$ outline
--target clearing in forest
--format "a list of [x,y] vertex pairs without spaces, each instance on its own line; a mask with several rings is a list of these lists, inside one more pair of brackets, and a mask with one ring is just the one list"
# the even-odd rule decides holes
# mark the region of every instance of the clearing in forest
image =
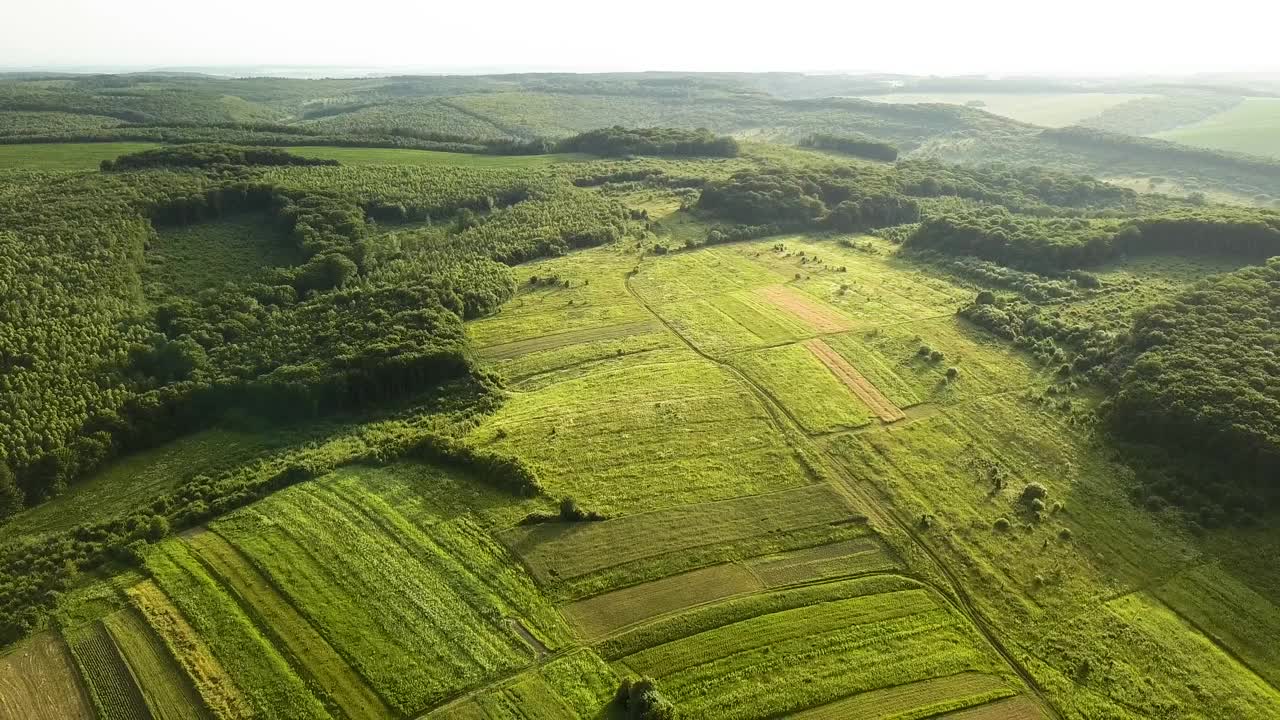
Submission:
[[760,582],[751,571],[738,564],[725,564],[710,567],[610,592],[573,603],[562,608],[567,618],[589,639],[599,637],[632,624],[695,605],[761,589]]
[[63,641],[56,632],[47,632],[36,636],[0,659],[0,716],[28,720],[90,720],[95,717],[88,697],[78,682],[78,673]]
[[816,333],[832,333],[845,331],[852,328],[851,321],[836,310],[784,285],[774,285],[759,289],[760,294],[771,303],[787,311],[809,325]]
[[863,720],[875,720],[879,718],[894,718],[906,715],[913,717],[928,717],[947,710],[970,707],[1009,696],[1013,692],[1001,678],[979,673],[966,672],[955,675],[934,678],[860,693],[795,715],[798,720],[842,720],[848,718]]
[[842,356],[837,353],[821,339],[814,338],[805,342],[805,346],[817,357],[884,422],[894,422],[905,418],[905,414],[889,400]]

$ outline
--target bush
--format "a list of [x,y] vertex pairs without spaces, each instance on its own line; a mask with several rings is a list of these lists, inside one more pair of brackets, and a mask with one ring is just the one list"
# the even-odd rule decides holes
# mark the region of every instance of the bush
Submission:
[[1048,493],[1047,489],[1041,484],[1036,482],[1032,482],[1025,486],[1020,496],[1021,502],[1031,508],[1034,501],[1041,501],[1041,507],[1043,507],[1043,500],[1047,497]]
[[983,290],[978,293],[975,299],[975,303],[979,305],[990,305],[995,304],[996,300],[994,293],[987,290]]
[[949,381],[953,381],[957,379],[959,374],[959,369],[953,366],[947,369],[946,376]]
[[1001,517],[994,520],[993,527],[996,531],[1005,532],[1010,530],[1012,526],[1010,521],[1007,518]]

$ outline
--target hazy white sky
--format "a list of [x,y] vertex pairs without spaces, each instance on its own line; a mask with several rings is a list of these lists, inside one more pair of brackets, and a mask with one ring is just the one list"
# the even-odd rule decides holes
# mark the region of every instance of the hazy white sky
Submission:
[[840,70],[948,74],[976,72],[1063,72],[1106,74],[1280,69],[1275,37],[1280,5],[1276,0],[1160,0],[982,0],[941,2],[879,1],[700,2],[696,0],[545,0],[482,0],[439,2],[428,0],[220,0],[196,3],[185,0],[0,0],[0,66],[101,65],[140,66],[263,64],[461,68],[488,67],[595,70]]

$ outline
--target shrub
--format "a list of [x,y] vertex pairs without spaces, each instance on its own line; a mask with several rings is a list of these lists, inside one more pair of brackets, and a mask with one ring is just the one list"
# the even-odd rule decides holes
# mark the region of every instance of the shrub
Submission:
[[981,305],[994,305],[996,300],[994,293],[987,290],[983,290],[977,294],[975,301],[976,304]]
[[1059,531],[1058,536],[1060,540],[1064,541],[1070,541],[1072,537],[1072,533],[1070,529],[1064,527]]
[[993,524],[994,529],[1001,532],[1008,532],[1011,528],[1011,523],[1007,518],[1001,517],[995,520]]
[[[1041,501],[1048,496],[1048,490],[1041,484],[1036,482],[1032,482],[1025,486],[1020,496],[1021,502],[1031,508],[1034,501],[1039,500]],[[1040,506],[1043,507],[1043,501]]]
[[939,362],[945,358],[945,354],[938,350],[933,350],[929,355],[929,360],[935,363]]
[[957,367],[952,366],[946,371],[946,376],[949,381],[953,381],[957,379],[959,374],[959,371]]

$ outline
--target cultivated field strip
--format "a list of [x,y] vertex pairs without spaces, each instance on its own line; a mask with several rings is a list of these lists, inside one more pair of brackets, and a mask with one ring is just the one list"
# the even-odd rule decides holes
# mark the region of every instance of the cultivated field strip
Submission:
[[1000,677],[966,671],[956,675],[934,678],[861,693],[824,705],[801,712],[793,716],[798,720],[844,720],[850,718],[861,720],[875,720],[880,718],[925,717],[953,709],[966,708],[1009,696],[1014,693]]
[[101,621],[97,621],[65,633],[72,654],[81,670],[81,674],[100,714],[113,720],[150,720],[151,716],[141,692],[108,631]]
[[686,717],[741,719],[780,716],[823,705],[854,694],[962,672],[1000,673],[1003,669],[970,631],[967,625],[926,590],[899,590],[815,604],[742,620],[636,652],[619,660],[630,670],[655,677],[663,691],[677,703]]
[[656,677],[662,677],[698,667],[721,658],[796,639],[849,627],[896,619],[937,610],[938,606],[930,594],[922,589],[910,589],[821,603],[756,617],[661,645],[626,657],[625,663],[636,671]]
[[88,696],[79,681],[78,673],[62,638],[55,632],[46,632],[37,635],[0,658],[0,717],[24,720],[92,720],[96,716]]
[[1044,715],[1039,706],[1034,700],[1025,695],[1019,695],[940,715],[939,720],[1044,720]]
[[215,522],[212,528],[243,552],[392,707],[405,714],[417,713],[464,689],[533,662],[535,653],[512,629],[505,618],[518,617],[546,646],[559,647],[569,635],[555,610],[540,597],[529,580],[498,545],[468,519],[458,518],[418,528],[376,496],[360,491],[358,484],[338,491],[313,483],[286,490],[263,502]]
[[662,330],[662,326],[657,320],[646,320],[558,333],[482,347],[476,350],[477,355],[483,359],[493,361],[509,359],[536,352],[556,349],[572,345],[589,343],[657,332]]
[[375,720],[389,716],[390,711],[376,694],[371,691],[363,680],[310,624],[232,546],[214,532],[200,531],[187,536],[185,540],[201,560],[257,615],[260,622],[278,641],[284,650],[314,681],[349,720]]
[[597,638],[629,625],[695,605],[761,589],[760,583],[752,572],[737,564],[724,564],[710,567],[610,592],[563,606],[562,611],[587,639]]
[[152,580],[147,580],[126,591],[142,616],[163,642],[169,655],[173,657],[191,679],[205,706],[218,718],[248,717],[251,713],[246,700],[226,670],[212,652],[201,635],[188,622],[159,587]]
[[894,422],[905,418],[905,414],[882,394],[879,390],[857,371],[844,357],[840,355],[821,339],[817,338],[805,341],[804,345],[816,356],[869,407],[885,422]]
[[808,527],[842,523],[858,518],[841,496],[827,485],[819,484],[766,494],[684,506],[573,527],[572,531],[555,524],[516,527],[501,533],[501,539],[523,558],[535,577],[544,582],[564,581],[651,558],[704,546],[738,542],[759,536],[767,536]]
[[751,560],[747,564],[751,570],[767,587],[772,588],[834,577],[892,570],[896,567],[896,563],[882,543],[874,537],[863,537],[816,547],[797,550]]
[[698,606],[674,615],[668,615],[612,635],[596,644],[596,648],[606,659],[615,660],[654,647],[729,625],[788,610],[857,597],[920,588],[916,581],[895,575],[880,575],[819,583],[734,597],[717,603]]
[[206,641],[246,698],[253,714],[283,720],[324,720],[331,716],[273,644],[245,613],[238,603],[208,572],[183,541],[175,539],[157,545],[147,554],[146,565],[154,580]]
[[155,720],[212,720],[194,686],[156,635],[134,608],[129,607],[107,616],[103,621],[141,688],[147,705]]
[[835,309],[785,285],[775,285],[759,289],[759,294],[771,303],[795,316],[808,325],[815,333],[832,333],[846,331],[853,328],[851,320]]

